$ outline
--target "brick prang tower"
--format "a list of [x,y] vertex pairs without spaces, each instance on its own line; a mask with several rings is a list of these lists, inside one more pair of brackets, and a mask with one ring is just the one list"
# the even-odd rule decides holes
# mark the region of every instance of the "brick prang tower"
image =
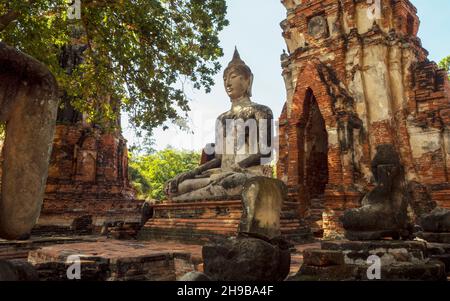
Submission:
[[450,208],[450,186],[449,182],[450,152],[450,86],[446,72],[427,59],[428,54],[417,37],[419,22],[416,8],[407,0],[282,0],[287,10],[287,18],[281,24],[288,51],[282,55],[283,76],[286,84],[287,100],[280,118],[280,153],[277,171],[278,177],[288,184],[290,200],[298,203],[300,215],[309,221],[314,231],[327,238],[340,237],[343,232],[339,219],[345,209],[359,207],[361,198],[374,184],[371,166],[376,147],[381,144],[392,144],[400,155],[411,200],[411,211],[417,216],[435,206]]

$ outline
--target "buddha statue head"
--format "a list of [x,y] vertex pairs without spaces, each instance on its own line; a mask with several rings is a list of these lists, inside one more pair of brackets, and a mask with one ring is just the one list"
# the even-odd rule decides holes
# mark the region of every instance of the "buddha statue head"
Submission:
[[232,61],[228,65],[223,74],[225,89],[232,102],[238,101],[244,99],[252,97],[252,91],[253,75],[250,69],[240,57],[240,56],[236,48],[234,54]]

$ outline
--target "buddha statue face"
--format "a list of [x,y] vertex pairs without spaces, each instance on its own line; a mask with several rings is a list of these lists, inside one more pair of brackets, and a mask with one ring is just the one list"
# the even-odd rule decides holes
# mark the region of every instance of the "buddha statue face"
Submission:
[[231,100],[235,100],[240,99],[244,97],[249,97],[248,93],[250,84],[250,78],[241,72],[237,68],[233,68],[227,75],[226,78],[224,75],[224,82],[226,91]]
[[228,95],[232,101],[238,100],[243,98],[251,96],[251,92],[252,82],[253,76],[250,69],[240,58],[239,54],[236,49],[233,59],[225,70],[223,76],[225,88]]

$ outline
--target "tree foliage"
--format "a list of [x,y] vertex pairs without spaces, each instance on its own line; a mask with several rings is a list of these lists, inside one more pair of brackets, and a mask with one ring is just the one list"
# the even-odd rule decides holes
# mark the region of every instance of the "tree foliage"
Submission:
[[449,74],[449,81],[450,79],[450,56],[448,56],[446,57],[440,61],[439,66],[441,68],[446,69]]
[[130,155],[129,169],[130,173],[130,178],[133,185],[136,189],[140,198],[149,199],[163,200],[165,196],[164,193],[164,187],[166,182],[179,174],[196,168],[200,163],[200,152],[180,151],[169,148],[152,154],[144,155]]
[[[46,64],[57,78],[60,85],[74,100],[73,105],[82,112],[87,112],[94,122],[114,115],[110,102],[104,100],[109,98],[119,100],[122,107],[129,114],[131,123],[138,128],[150,131],[168,120],[179,121],[190,108],[181,83],[188,82],[198,89],[204,88],[208,93],[213,83],[212,76],[218,72],[220,68],[217,59],[224,54],[219,46],[218,34],[227,25],[225,0],[81,0],[81,20],[68,20],[68,0],[0,0],[0,40],[23,51]],[[84,63],[78,66],[70,76],[60,66],[59,59],[61,48],[71,43],[80,43],[88,46],[84,53]]]

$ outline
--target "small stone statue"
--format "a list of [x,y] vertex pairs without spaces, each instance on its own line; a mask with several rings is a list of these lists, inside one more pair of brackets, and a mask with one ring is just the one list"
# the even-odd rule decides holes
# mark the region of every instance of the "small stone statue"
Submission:
[[[207,199],[225,199],[240,196],[243,185],[247,179],[256,176],[270,176],[269,167],[261,165],[261,159],[272,154],[262,154],[260,147],[261,137],[266,137],[266,145],[271,148],[271,129],[273,117],[273,113],[268,107],[254,103],[250,100],[253,79],[253,75],[250,69],[242,60],[237,50],[235,50],[234,57],[225,70],[223,75],[225,87],[232,104],[231,109],[218,117],[216,125],[216,134],[215,153],[213,159],[193,170],[179,175],[166,184],[166,193],[172,201],[183,201]],[[236,123],[232,130],[239,129],[239,121],[245,122],[253,121],[257,128],[256,134],[244,128],[245,139],[240,140],[236,134],[230,136],[230,124]],[[257,141],[256,145],[257,149],[251,148],[255,146],[251,137],[256,137]]]
[[361,208],[347,210],[341,218],[346,233],[346,237],[351,240],[376,240],[391,237],[398,240],[401,237],[406,239],[410,238],[413,228],[409,220],[407,213],[408,204],[403,171],[398,154],[391,144],[377,146],[377,152],[372,162],[372,172],[378,185],[363,198]]

